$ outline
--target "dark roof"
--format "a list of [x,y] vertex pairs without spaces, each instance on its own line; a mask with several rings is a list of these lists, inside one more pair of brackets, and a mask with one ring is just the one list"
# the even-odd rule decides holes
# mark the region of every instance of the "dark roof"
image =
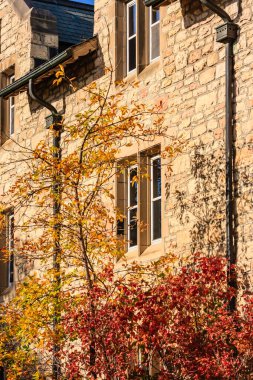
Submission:
[[83,41],[92,37],[93,35],[94,11],[94,7],[91,5],[75,2],[68,0],[30,0],[31,5],[35,8],[39,9],[48,10],[56,17],[59,37],[59,41],[67,45],[72,45],[77,44]]

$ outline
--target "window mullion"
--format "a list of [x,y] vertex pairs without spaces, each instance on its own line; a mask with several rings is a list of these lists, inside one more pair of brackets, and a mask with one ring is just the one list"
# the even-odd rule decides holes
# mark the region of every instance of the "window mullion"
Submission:
[[143,1],[141,0],[137,0],[137,74],[138,74],[147,66],[148,62],[148,30],[149,26],[148,23],[148,19],[149,9],[145,6]]

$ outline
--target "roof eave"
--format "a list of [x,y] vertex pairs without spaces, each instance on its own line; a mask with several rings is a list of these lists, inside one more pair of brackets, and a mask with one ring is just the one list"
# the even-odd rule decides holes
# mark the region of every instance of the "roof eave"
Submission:
[[78,60],[79,56],[83,56],[87,55],[93,51],[97,50],[98,45],[97,42],[97,38],[96,36],[80,44],[72,46],[59,54],[47,62],[46,62],[35,69],[31,71],[11,84],[0,90],[0,97],[7,98],[12,95],[16,95],[19,92],[25,91],[27,86],[30,79],[36,80],[43,75],[49,72],[60,64],[62,64],[73,57],[73,61]]

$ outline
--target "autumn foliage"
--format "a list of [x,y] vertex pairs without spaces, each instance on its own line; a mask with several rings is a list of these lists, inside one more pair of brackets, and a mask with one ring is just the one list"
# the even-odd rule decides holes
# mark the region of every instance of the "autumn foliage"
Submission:
[[[219,379],[223,380],[246,379],[252,369],[253,327],[252,296],[244,296],[237,312],[230,313],[227,307],[234,292],[227,287],[226,262],[222,257],[207,258],[200,255],[194,255],[180,264],[175,257],[167,254],[158,261],[144,265],[135,263],[130,265],[124,261],[125,242],[116,236],[117,220],[122,221],[126,217],[115,206],[114,192],[116,179],[127,166],[136,164],[136,157],[120,161],[122,150],[134,146],[137,150],[141,141],[149,147],[168,138],[160,109],[152,106],[148,108],[133,99],[127,107],[124,97],[126,84],[118,84],[117,94],[111,91],[112,73],[108,73],[109,84],[101,87],[92,82],[84,91],[84,111],[77,115],[74,123],[70,125],[63,123],[59,153],[57,159],[51,139],[61,133],[52,126],[45,139],[32,149],[19,146],[12,156],[25,170],[1,201],[2,211],[12,202],[15,212],[15,264],[23,269],[21,281],[17,284],[15,297],[0,306],[0,365],[6,368],[8,380],[41,379],[71,380],[92,379],[120,380],[129,379],[159,379],[178,380]],[[163,144],[161,154],[166,169],[170,170],[170,160],[181,150],[180,143],[170,140],[169,146]],[[59,205],[57,215],[51,211],[55,202]],[[56,239],[58,265],[54,265]],[[57,364],[57,374],[51,369],[54,360]],[[136,181],[148,174],[139,172]],[[57,78],[64,80],[63,69]],[[56,181],[59,192],[54,192]]]
[[[237,312],[229,312],[228,305],[234,290],[227,288],[226,273],[226,262],[222,257],[206,258],[196,254],[193,259],[174,273],[169,259],[145,267],[135,266],[129,269],[128,275],[118,275],[116,280],[112,273],[112,267],[106,268],[103,273],[105,284],[97,283],[90,294],[85,292],[69,305],[64,321],[65,331],[70,342],[67,350],[63,350],[63,355],[66,360],[67,379],[78,379],[85,373],[88,379],[93,378],[91,374],[95,372],[99,378],[112,379],[200,379],[246,379],[252,370],[253,340],[253,328],[252,297],[245,296],[243,304]],[[96,361],[93,367],[89,365],[90,330],[96,328]],[[93,317],[89,306],[93,301],[96,311]]]

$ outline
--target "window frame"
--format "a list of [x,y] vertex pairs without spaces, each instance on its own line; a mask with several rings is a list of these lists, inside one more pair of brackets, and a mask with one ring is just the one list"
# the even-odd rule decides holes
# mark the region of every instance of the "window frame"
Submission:
[[[0,145],[2,145],[12,137],[15,132],[15,96],[10,96],[6,99],[2,99],[1,104],[1,138]],[[15,81],[15,65],[13,65],[8,68],[5,71],[1,72],[1,87],[5,87],[9,85]]]
[[[137,24],[138,20],[137,11],[137,1],[139,0],[132,0],[126,4],[126,24],[127,22],[126,29],[126,38],[127,42],[126,51],[126,69],[127,75],[128,75],[135,72],[137,68]],[[135,53],[136,57],[135,64],[135,68],[131,70],[129,70],[129,41],[135,38]],[[135,34],[133,34],[130,38],[129,35],[129,10],[131,6],[132,6],[135,5],[135,23],[136,27]]]
[[[154,164],[153,164],[155,160],[160,159],[160,166],[161,164],[161,155],[157,155],[150,158],[150,166],[151,170],[150,181],[150,219],[150,230],[151,244],[153,244],[161,241],[162,237],[162,228],[161,231],[161,236],[158,238],[154,239],[154,230],[153,232],[154,226],[154,222],[153,218],[154,214],[153,209],[153,205],[155,201],[160,200],[162,205],[162,191],[160,196],[154,198],[153,195],[153,181],[154,183],[153,174],[153,170]],[[160,215],[161,219],[161,223],[162,221],[162,210]],[[162,182],[161,184],[161,190],[162,188]],[[162,174],[161,176],[161,181],[162,179]]]
[[[9,101],[9,135],[10,137],[14,134],[15,130],[15,98],[14,96],[10,96]],[[13,75],[9,76],[9,81],[8,79],[9,84],[12,84],[15,80],[15,74],[11,74]]]
[[[115,191],[115,199],[116,207],[123,219],[116,220],[117,224],[116,233],[119,239],[124,239],[125,253],[137,249],[139,257],[150,247],[154,244],[161,243],[163,238],[162,211],[163,185],[161,147],[159,143],[146,149],[142,150],[135,154],[118,160],[116,168],[116,175],[117,177]],[[159,158],[160,160],[161,190],[158,197],[153,198],[153,181],[154,173],[152,173],[153,162]],[[153,226],[154,226],[153,215],[153,201],[160,199],[161,209],[160,214],[161,230],[159,234],[159,238],[154,239]],[[137,221],[136,225],[137,229],[137,245],[130,246],[130,212],[133,208],[137,209],[136,214]],[[135,168],[137,178],[136,182],[137,186],[137,191],[135,195],[138,203],[131,207],[130,202],[130,171]]]
[[[159,19],[157,22],[153,23],[152,22],[152,12],[154,9],[152,8],[154,7],[150,6],[149,11],[149,62],[151,63],[159,59],[160,58],[160,10],[155,10],[159,12]],[[157,57],[153,58],[152,57],[152,29],[157,25],[159,25],[159,54]]]
[[[137,75],[137,76],[154,61],[161,59],[161,49],[162,39],[164,44],[165,40],[161,32],[160,28],[163,12],[159,11],[159,54],[156,58],[152,59],[150,46],[151,44],[150,29],[150,25],[152,21],[150,16],[151,14],[150,7],[147,7],[142,0],[129,0],[131,1],[123,0],[117,0],[115,8],[115,81],[121,81],[122,79]],[[135,43],[136,45],[136,60],[134,69],[130,70],[129,65],[129,38],[128,33],[129,33],[130,7],[135,3],[136,11],[135,17],[136,27],[135,34],[133,35],[136,39]]]
[[138,213],[139,209],[138,205],[139,189],[139,184],[137,181],[137,200],[136,205],[132,206],[131,205],[131,195],[130,188],[131,184],[130,177],[131,170],[136,169],[137,175],[138,173],[138,164],[134,164],[127,168],[127,235],[128,243],[127,245],[128,251],[136,249],[138,246],[138,226],[137,221],[136,219],[137,237],[137,244],[132,246],[131,247],[130,233],[131,225],[130,212],[134,209],[136,209],[136,215],[138,218]]

